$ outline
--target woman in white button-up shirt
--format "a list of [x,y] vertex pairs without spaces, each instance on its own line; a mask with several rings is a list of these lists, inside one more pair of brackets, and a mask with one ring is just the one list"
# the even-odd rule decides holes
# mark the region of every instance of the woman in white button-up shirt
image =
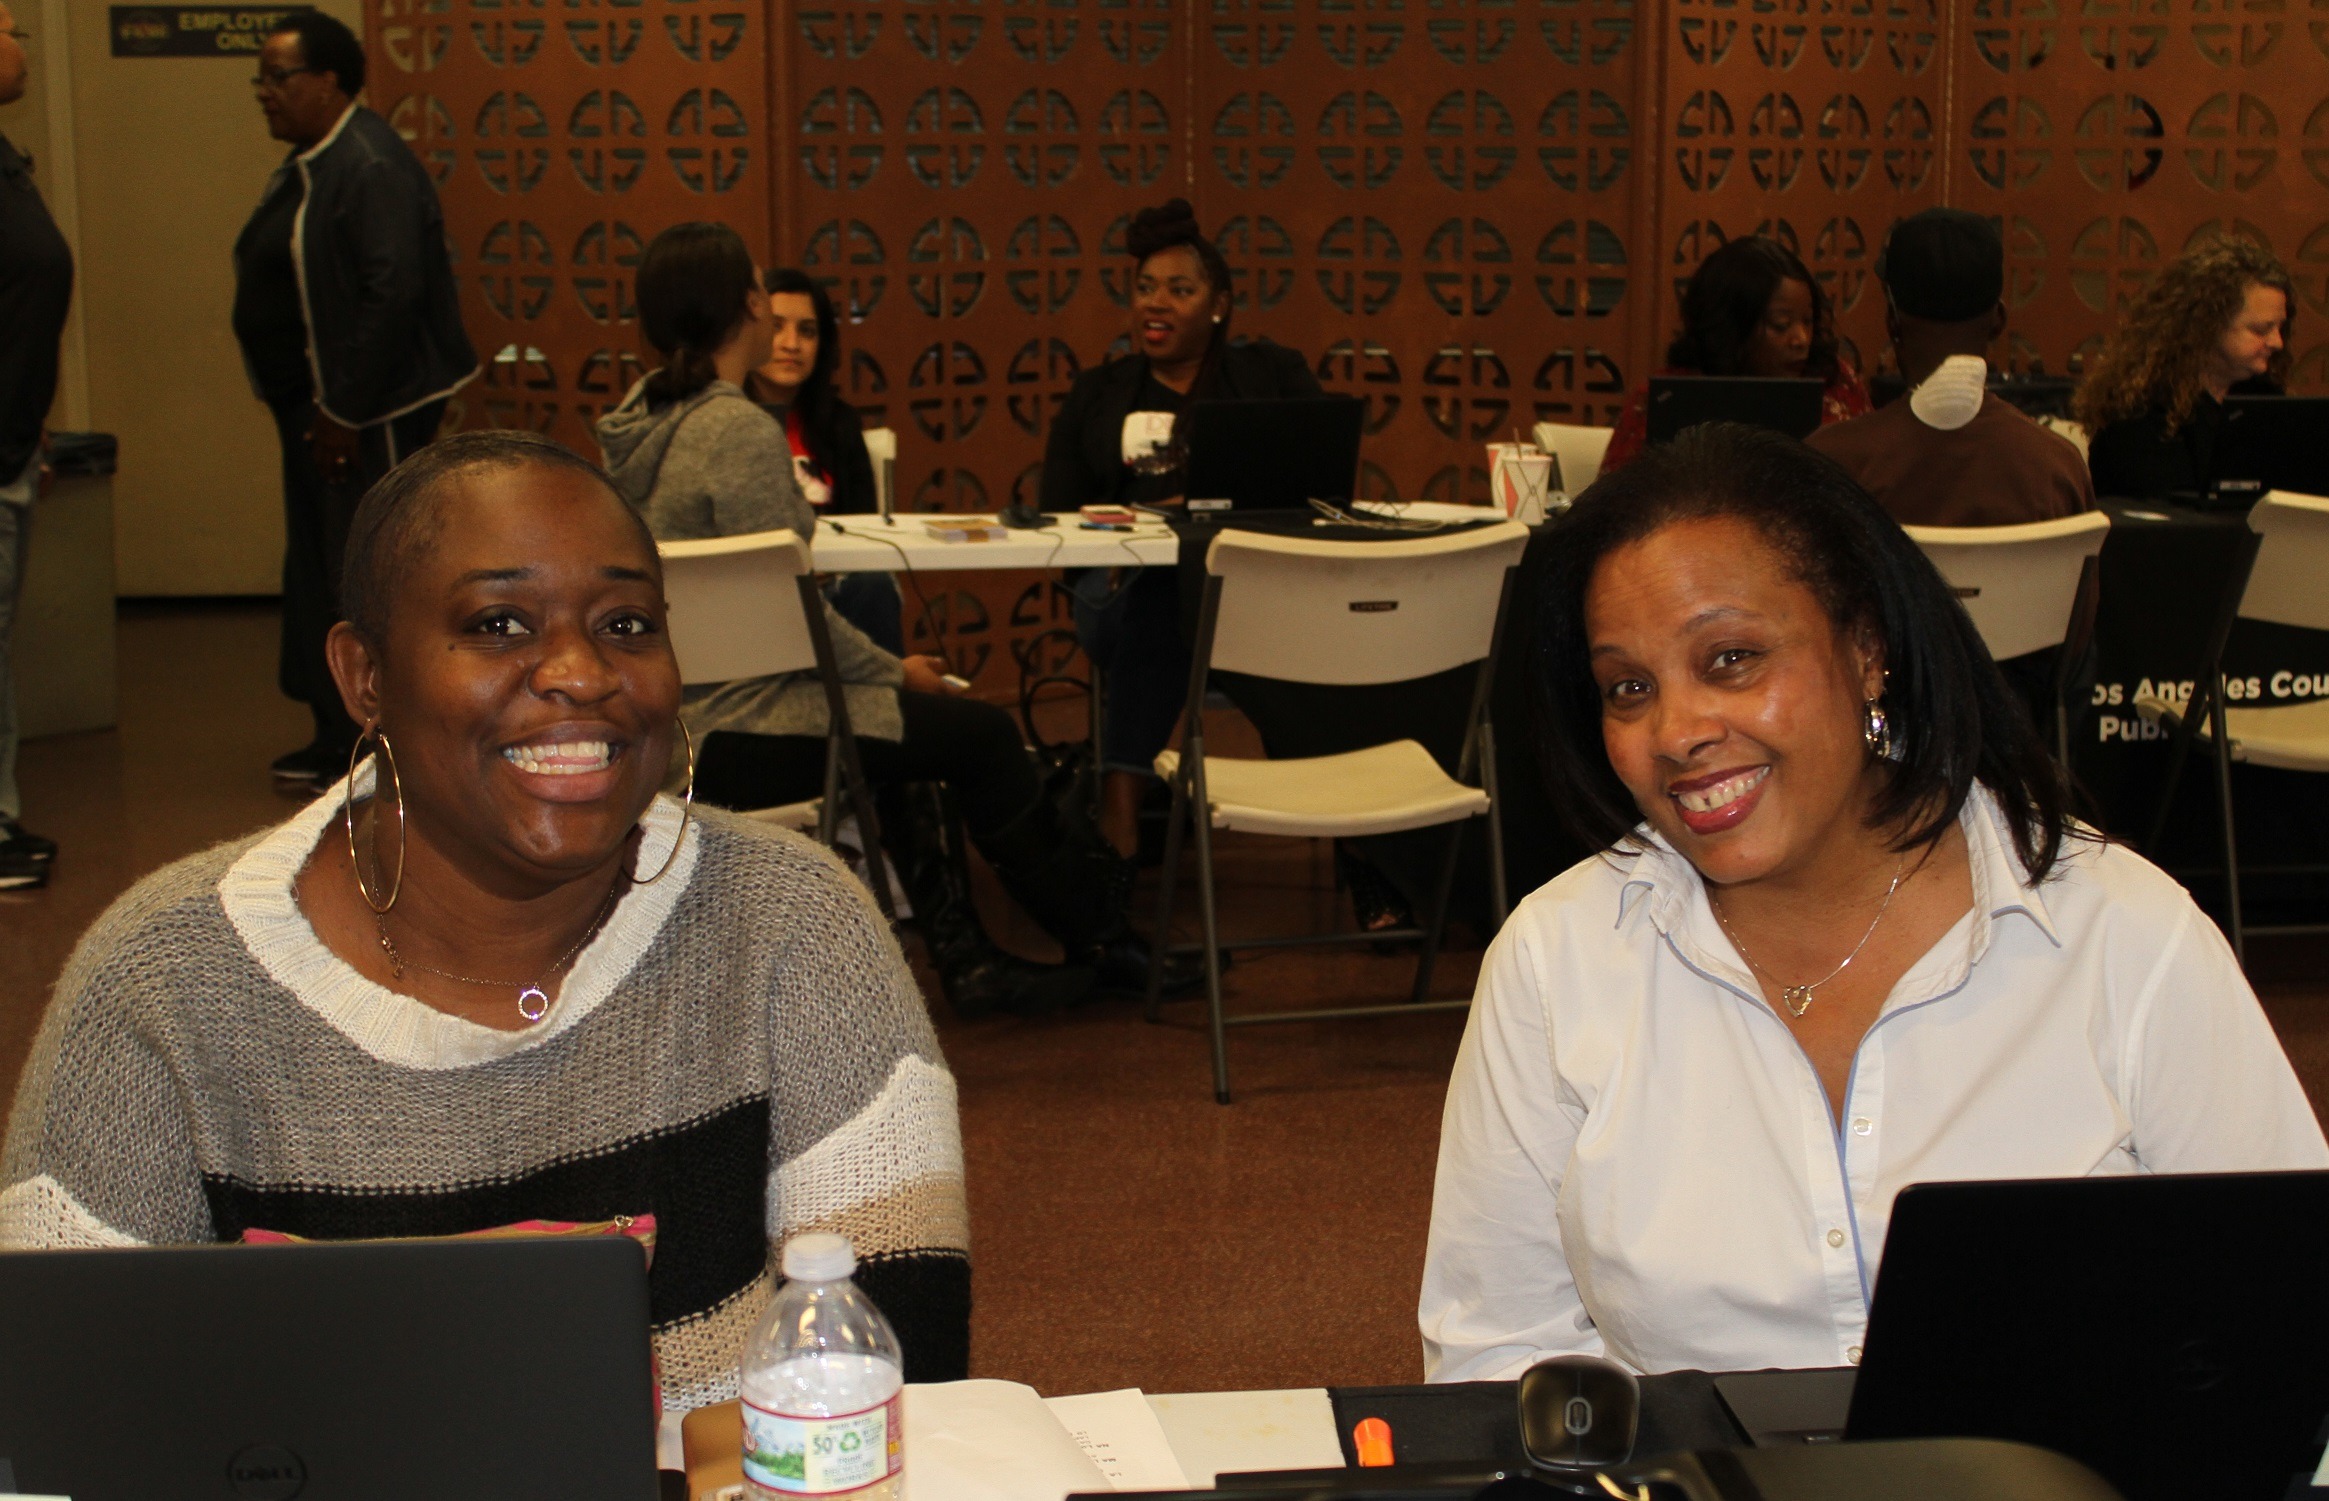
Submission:
[[[1904,534],[1835,467],[1783,438],[1711,426],[1644,455],[1577,503],[1545,575],[1539,638],[1555,799],[1602,853],[1523,901],[1489,953],[1446,1107],[1419,1321],[1432,1380],[1507,1378],[1547,1353],[1603,1353],[1641,1371],[1847,1365],[1856,1361],[1893,1196],[1914,1181],[2329,1166],[2320,1128],[2227,945],[2180,887],[2140,857],[2068,823],[2060,775],[1945,585]],[[2045,1246],[1999,1247],[2039,1261]]]

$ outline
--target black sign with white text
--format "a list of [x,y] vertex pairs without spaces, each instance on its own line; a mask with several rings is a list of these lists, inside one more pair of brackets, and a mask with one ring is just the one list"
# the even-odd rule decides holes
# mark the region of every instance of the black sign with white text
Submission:
[[173,6],[114,6],[110,8],[111,55],[115,57],[256,57],[266,39],[289,18],[311,11],[311,6],[287,6],[266,8]]

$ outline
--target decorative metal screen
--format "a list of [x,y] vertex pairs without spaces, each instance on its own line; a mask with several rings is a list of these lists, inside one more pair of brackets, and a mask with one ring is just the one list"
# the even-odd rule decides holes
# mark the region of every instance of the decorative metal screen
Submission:
[[[590,451],[589,424],[642,370],[629,281],[645,240],[683,218],[724,218],[761,252],[827,278],[844,313],[848,394],[899,439],[901,502],[920,508],[987,509],[1034,490],[1048,425],[1076,372],[1108,356],[1128,326],[1124,220],[1138,206],[1187,195],[1238,271],[1236,329],[1301,349],[1325,383],[1368,401],[1361,489],[1400,498],[1484,499],[1483,444],[1542,419],[1606,423],[1673,331],[1676,286],[1715,244],[1758,229],[1790,242],[1828,286],[1864,366],[1884,344],[1875,252],[1898,216],[1944,201],[1999,216],[2008,237],[2011,364],[2066,371],[2161,259],[2213,226],[2259,235],[2289,261],[2301,284],[2300,381],[2329,383],[2329,0],[1678,0],[1637,10],[1635,0],[781,0],[378,0],[369,10],[376,102],[431,164],[445,198],[470,327],[491,373],[461,401],[461,423],[534,426]],[[1066,617],[1062,596],[1037,575],[926,577],[930,622],[986,693],[1008,693],[1026,640]]]

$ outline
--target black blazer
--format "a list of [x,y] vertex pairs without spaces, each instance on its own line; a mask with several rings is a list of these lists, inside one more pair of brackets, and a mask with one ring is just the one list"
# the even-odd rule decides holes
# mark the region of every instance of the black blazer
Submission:
[[[374,425],[448,396],[481,369],[463,326],[434,180],[392,126],[368,108],[355,105],[323,143],[287,158],[271,179],[243,236],[247,238],[275,195],[296,190],[303,195],[293,238],[318,407],[333,420],[354,428]],[[235,251],[239,268],[251,247],[240,237]]]
[[[1084,371],[1074,383],[1053,423],[1046,450],[1041,483],[1041,510],[1061,513],[1119,500],[1129,474],[1122,460],[1122,427],[1147,380],[1148,360],[1136,352]],[[1291,398],[1322,395],[1318,382],[1300,352],[1262,340],[1225,348],[1215,369],[1190,392],[1190,400]]]

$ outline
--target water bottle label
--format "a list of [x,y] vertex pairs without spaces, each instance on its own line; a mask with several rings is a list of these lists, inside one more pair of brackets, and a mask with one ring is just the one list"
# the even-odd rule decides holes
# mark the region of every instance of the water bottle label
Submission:
[[777,1413],[748,1402],[743,1404],[744,1436],[743,1470],[747,1479],[763,1489],[789,1496],[827,1496],[863,1489],[899,1472],[902,1467],[902,1392],[876,1408],[840,1417],[797,1417]]

